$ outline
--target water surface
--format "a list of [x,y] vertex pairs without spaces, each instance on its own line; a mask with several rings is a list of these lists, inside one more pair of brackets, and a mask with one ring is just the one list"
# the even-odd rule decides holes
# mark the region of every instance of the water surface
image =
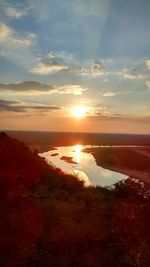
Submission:
[[111,186],[117,182],[123,180],[127,178],[127,176],[120,173],[105,169],[97,165],[95,160],[93,156],[89,153],[82,152],[82,149],[92,146],[88,146],[76,145],[74,146],[63,146],[55,148],[55,150],[48,151],[41,154],[40,155],[46,159],[47,163],[51,164],[59,168],[65,172],[70,173],[77,176],[78,178],[83,180],[84,181],[86,186],[92,185],[97,186],[95,185],[106,186]]

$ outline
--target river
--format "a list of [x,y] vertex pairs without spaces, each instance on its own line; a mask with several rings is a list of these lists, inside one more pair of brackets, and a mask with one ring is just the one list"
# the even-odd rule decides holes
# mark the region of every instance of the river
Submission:
[[67,173],[70,173],[77,176],[79,180],[80,179],[83,180],[86,186],[92,185],[93,186],[99,185],[102,186],[111,186],[118,182],[123,180],[127,178],[127,176],[123,174],[103,168],[97,165],[95,160],[93,156],[89,153],[86,153],[82,151],[85,148],[89,148],[92,146],[85,146],[78,144],[74,146],[63,146],[54,148],[54,150],[51,150],[47,152],[41,153],[40,156],[44,157],[47,163],[57,167]]

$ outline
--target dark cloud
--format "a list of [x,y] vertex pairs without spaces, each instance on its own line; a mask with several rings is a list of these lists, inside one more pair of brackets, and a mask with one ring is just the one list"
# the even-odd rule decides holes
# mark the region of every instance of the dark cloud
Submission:
[[0,91],[6,90],[13,91],[23,92],[30,91],[37,91],[46,92],[50,90],[54,89],[54,87],[50,85],[46,85],[35,81],[25,81],[23,82],[7,84],[0,84]]
[[150,123],[150,116],[132,116],[119,113],[112,113],[108,115],[106,115],[102,112],[100,112],[96,111],[94,115],[96,116],[88,116],[92,119],[98,120],[102,120],[105,119],[103,120],[119,121],[130,121],[144,123]]
[[37,112],[46,112],[54,110],[60,110],[61,108],[57,106],[46,106],[42,105],[42,106],[33,105],[27,106],[29,105],[21,105],[19,101],[12,101],[0,99],[0,110],[1,112],[5,111],[10,112],[25,113],[30,111]]
[[101,63],[99,62],[95,62],[92,67],[92,72],[97,72],[95,73],[103,72],[103,67]]
[[95,114],[97,116],[103,117],[105,115],[103,113],[96,111]]
[[116,113],[111,113],[111,112],[107,114],[107,111],[102,112],[98,111],[95,112],[96,117],[108,119],[112,118],[110,119],[119,119],[124,118],[125,119],[129,119],[129,116],[125,115],[126,114]]
[[0,106],[1,106],[5,105],[3,106],[8,105],[13,105],[18,103],[18,101],[8,100],[6,100],[0,99]]
[[16,105],[20,102],[16,101],[12,101],[0,99],[0,109],[1,113],[2,111],[17,112],[22,112],[22,107],[21,109],[18,105],[17,108],[16,110],[16,108],[15,104]]

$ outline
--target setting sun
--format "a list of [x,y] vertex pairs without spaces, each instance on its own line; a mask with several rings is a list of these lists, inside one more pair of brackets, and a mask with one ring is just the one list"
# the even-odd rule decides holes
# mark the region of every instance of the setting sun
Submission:
[[73,116],[80,119],[81,118],[85,117],[87,112],[87,108],[83,106],[77,106],[73,108]]

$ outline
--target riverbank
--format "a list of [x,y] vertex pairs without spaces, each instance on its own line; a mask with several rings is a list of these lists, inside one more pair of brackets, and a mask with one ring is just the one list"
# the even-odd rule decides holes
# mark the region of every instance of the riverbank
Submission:
[[88,148],[84,149],[84,152],[92,154],[96,161],[97,165],[101,166],[110,170],[117,172],[122,173],[130,177],[136,178],[149,184],[150,184],[150,148],[148,147],[140,147],[136,146],[138,147],[125,147],[127,148],[119,147],[96,147]]

